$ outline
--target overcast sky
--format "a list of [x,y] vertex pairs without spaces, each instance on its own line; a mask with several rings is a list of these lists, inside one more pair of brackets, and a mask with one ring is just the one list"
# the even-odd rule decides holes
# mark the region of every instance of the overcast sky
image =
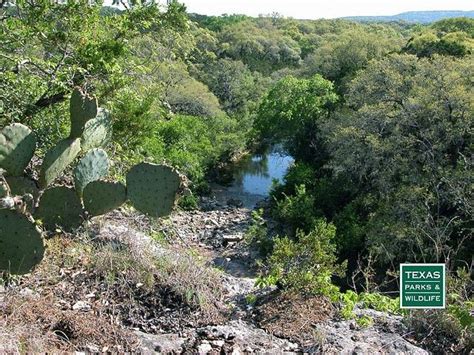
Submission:
[[407,11],[428,10],[474,10],[474,2],[471,0],[355,0],[229,0],[178,0],[185,3],[189,12],[211,15],[220,15],[224,13],[231,14],[244,14],[252,16],[257,16],[261,14],[269,14],[273,12],[277,12],[287,17],[292,17],[301,19],[306,18],[314,19],[321,18],[331,18],[347,16],[372,15],[392,15]]

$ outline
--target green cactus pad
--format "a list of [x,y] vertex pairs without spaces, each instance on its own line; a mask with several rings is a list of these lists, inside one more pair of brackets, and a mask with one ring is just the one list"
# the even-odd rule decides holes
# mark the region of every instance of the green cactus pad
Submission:
[[85,127],[82,136],[81,140],[81,144],[83,151],[86,151],[95,148],[103,147],[110,141],[112,133],[112,120],[109,112],[105,109],[99,108],[96,118],[90,120],[85,123]]
[[12,196],[13,195],[21,196],[27,194],[31,194],[36,201],[39,196],[39,190],[34,180],[24,177],[15,177],[6,177],[6,180],[10,188]]
[[4,182],[0,180],[0,198],[3,198],[9,196],[9,191],[8,187]]
[[72,163],[79,153],[81,149],[80,143],[80,139],[67,139],[61,141],[51,150],[45,156],[41,170],[40,177],[40,186],[44,188],[50,184]]
[[27,212],[33,213],[36,203],[39,197],[39,190],[35,181],[26,177],[10,177],[6,177],[6,180],[10,188],[12,196],[23,196],[27,194],[31,194],[34,198],[32,200],[27,202]]
[[48,230],[52,230],[58,226],[67,231],[69,231],[80,226],[82,222],[82,217],[83,211],[80,199],[78,197],[74,189],[69,188],[62,186],[57,186],[46,190],[41,197],[38,208],[35,215],[35,219],[41,219],[44,225]]
[[109,167],[109,160],[107,154],[104,150],[100,149],[93,149],[88,151],[84,157],[80,161],[76,167],[74,171],[74,175],[75,185],[77,193],[81,196],[84,189],[90,182],[100,179],[107,176]]
[[126,178],[127,182],[127,196],[130,200],[136,209],[151,216],[158,217],[170,214],[174,205],[177,193],[181,184],[181,180],[178,173],[168,166],[145,163],[140,163],[132,168],[128,173]]
[[91,97],[84,93],[78,88],[76,88],[71,95],[70,105],[71,133],[69,138],[79,138],[82,136],[85,126],[86,122],[96,117],[98,110],[97,98]]
[[10,188],[5,178],[1,173],[0,175],[0,198],[4,198],[9,196],[10,194]]
[[0,210],[0,270],[4,271],[8,271],[13,274],[24,274],[29,272],[42,260],[44,253],[44,247],[42,238],[40,232],[34,224],[24,215],[12,210]]
[[98,216],[109,212],[121,206],[126,200],[126,188],[123,184],[119,182],[97,181],[93,181],[86,186],[83,192],[83,200],[86,211],[92,216]]
[[7,175],[13,176],[17,176],[21,175],[33,156],[36,146],[36,139],[34,133],[27,127],[19,123],[15,123],[8,126],[4,127],[0,133],[0,168],[6,169]]

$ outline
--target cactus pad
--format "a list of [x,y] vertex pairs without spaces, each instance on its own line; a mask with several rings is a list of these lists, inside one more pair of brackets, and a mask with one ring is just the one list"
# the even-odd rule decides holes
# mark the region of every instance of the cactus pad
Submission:
[[107,176],[109,167],[109,160],[107,154],[104,150],[100,149],[92,149],[82,158],[76,167],[74,171],[74,175],[75,185],[77,193],[81,196],[84,189],[90,182],[100,179]]
[[13,195],[21,196],[27,194],[31,194],[36,201],[39,196],[39,190],[34,180],[24,177],[15,177],[6,177],[6,180],[10,188],[12,196]]
[[40,177],[40,186],[45,187],[52,183],[68,166],[77,156],[81,150],[80,139],[67,139],[61,141],[52,149],[45,156],[41,170]]
[[65,230],[69,231],[80,226],[82,222],[82,215],[83,211],[81,202],[76,193],[73,189],[62,186],[57,186],[46,190],[41,197],[38,208],[34,217],[41,220],[47,229],[52,230],[57,226],[61,227]]
[[171,168],[167,166],[145,163],[140,163],[132,168],[128,173],[126,178],[127,182],[127,196],[130,200],[135,208],[140,211],[154,217],[159,217],[167,215],[171,212],[175,202],[176,196],[181,184],[181,180],[179,174]]
[[70,138],[81,138],[86,122],[93,118],[97,116],[98,109],[97,98],[91,97],[84,93],[78,88],[75,88],[71,96],[70,103],[70,109],[71,129]]
[[10,189],[8,184],[4,176],[2,175],[0,175],[0,198],[8,197],[10,194]]
[[96,118],[94,118],[86,122],[85,125],[81,140],[81,145],[84,152],[90,149],[95,148],[103,147],[110,141],[112,133],[112,120],[109,112],[105,109],[99,108]]
[[4,127],[0,133],[0,168],[6,169],[7,175],[14,176],[21,175],[33,156],[36,146],[36,139],[34,133],[27,127],[19,123],[15,123],[8,126]]
[[44,247],[42,238],[40,232],[34,224],[24,215],[11,210],[0,210],[0,270],[4,271],[8,271],[14,274],[24,274],[29,272],[42,260],[44,253]]
[[124,185],[119,182],[97,181],[93,181],[86,186],[83,193],[83,200],[86,211],[92,216],[98,216],[109,212],[121,206],[126,200],[126,189]]
[[3,198],[9,196],[9,191],[7,185],[0,181],[0,198]]

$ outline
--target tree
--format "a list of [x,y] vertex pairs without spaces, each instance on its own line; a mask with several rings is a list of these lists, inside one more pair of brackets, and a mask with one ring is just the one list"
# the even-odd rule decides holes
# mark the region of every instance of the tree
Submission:
[[474,52],[474,19],[461,18],[459,19],[448,19],[437,22],[428,29],[424,29],[410,39],[404,49],[404,52],[416,55],[420,57],[430,57],[436,54],[453,56],[458,57],[463,57]]
[[205,66],[202,72],[198,73],[199,77],[219,99],[223,109],[230,115],[247,116],[255,107],[258,100],[262,95],[265,88],[262,75],[257,72],[252,73],[247,66],[240,61],[236,61],[228,59],[220,59]]
[[270,74],[272,71],[280,69],[284,67],[293,67],[298,65],[300,61],[301,50],[297,42],[294,40],[283,31],[273,26],[271,20],[263,19],[242,21],[231,26],[227,26],[219,34],[219,39],[221,43],[220,56],[240,60],[244,63],[253,71],[258,71],[266,75]]
[[299,79],[290,76],[279,81],[269,92],[260,105],[258,110],[255,124],[257,129],[263,137],[270,138],[274,141],[284,143],[289,152],[298,159],[322,163],[326,157],[326,149],[320,133],[321,122],[327,119],[331,108],[338,98],[334,91],[333,84],[317,74],[310,79]]
[[367,242],[370,249],[378,254],[382,263],[406,261],[439,262],[444,261],[455,265],[457,259],[470,258],[473,208],[472,157],[474,118],[473,88],[470,82],[474,68],[472,61],[453,60],[445,57],[434,56],[431,60],[419,59],[409,55],[394,55],[385,59],[371,63],[366,70],[360,73],[351,85],[347,100],[353,111],[342,111],[335,122],[330,122],[327,128],[332,134],[331,144],[332,158],[329,165],[335,173],[349,176],[351,180],[356,182],[368,208]]
[[0,97],[1,102],[0,123],[3,124],[12,120],[27,121],[42,110],[53,108],[64,101],[74,86],[83,86],[89,91],[97,91],[98,96],[104,99],[125,81],[123,61],[129,50],[129,40],[143,33],[157,31],[166,27],[181,27],[185,26],[184,8],[178,4],[171,5],[166,13],[162,13],[156,5],[136,5],[126,11],[101,15],[101,4],[95,3],[91,5],[87,0],[62,2],[40,1],[17,1],[6,9],[0,9],[1,22],[0,43]]
[[340,34],[330,34],[323,37],[319,44],[318,48],[306,58],[301,71],[303,75],[308,76],[316,74],[320,74],[327,79],[335,82],[339,92],[344,92],[347,85],[353,78],[358,70],[365,68],[370,60],[381,58],[387,54],[400,48],[401,42],[401,38],[393,33],[386,34],[381,31],[370,31],[370,29],[351,29]]

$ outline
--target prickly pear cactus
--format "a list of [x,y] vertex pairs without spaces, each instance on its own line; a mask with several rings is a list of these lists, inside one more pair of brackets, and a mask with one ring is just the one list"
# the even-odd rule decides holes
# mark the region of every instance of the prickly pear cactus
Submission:
[[24,177],[16,177],[10,176],[12,177],[6,177],[6,181],[10,188],[12,195],[22,196],[26,194],[31,194],[36,201],[39,196],[39,190],[34,180]]
[[19,123],[15,123],[8,126],[4,127],[0,133],[0,168],[6,169],[6,174],[12,176],[17,176],[21,175],[33,156],[36,146],[36,139],[34,133],[27,127]]
[[154,217],[164,216],[170,214],[174,205],[176,199],[176,195],[181,185],[181,180],[179,174],[174,170],[168,166],[145,163],[140,163],[132,168],[128,173],[126,178],[127,184],[127,196],[135,208],[140,211]]
[[10,188],[4,176],[3,175],[3,171],[4,170],[0,169],[0,198],[2,198],[6,197],[10,195]]
[[93,149],[88,151],[84,157],[80,161],[74,170],[74,175],[75,185],[77,193],[81,196],[86,185],[93,181],[98,180],[102,178],[107,176],[109,168],[109,160],[107,154],[104,150],[100,149]]
[[0,209],[0,270],[9,272],[13,274],[24,274],[29,272],[42,260],[44,253],[44,247],[41,233],[33,223],[24,215],[12,210]]
[[105,109],[99,107],[98,112],[96,117],[86,122],[83,133],[81,138],[81,142],[82,150],[86,151],[94,148],[105,147],[107,143],[111,140],[112,130],[112,120],[109,112]]
[[2,181],[0,179],[0,198],[3,198],[9,196],[9,192],[8,185]]
[[80,226],[82,222],[82,217],[83,211],[81,202],[74,189],[68,188],[64,186],[58,186],[47,189],[43,194],[40,199],[39,205],[35,215],[36,220],[40,218],[47,230],[54,230],[57,226],[69,231]]
[[40,186],[44,188],[50,184],[72,163],[79,153],[81,149],[80,143],[80,139],[67,139],[61,141],[52,149],[46,154],[41,168],[40,179]]
[[110,212],[119,207],[126,201],[126,188],[123,184],[119,182],[97,181],[93,181],[86,186],[83,192],[83,200],[85,209],[89,214],[91,216],[98,216]]
[[81,91],[81,89],[75,88],[71,96],[70,103],[70,108],[71,130],[69,138],[79,138],[82,136],[85,126],[86,122],[96,117],[98,111],[98,107],[97,98],[89,96]]

